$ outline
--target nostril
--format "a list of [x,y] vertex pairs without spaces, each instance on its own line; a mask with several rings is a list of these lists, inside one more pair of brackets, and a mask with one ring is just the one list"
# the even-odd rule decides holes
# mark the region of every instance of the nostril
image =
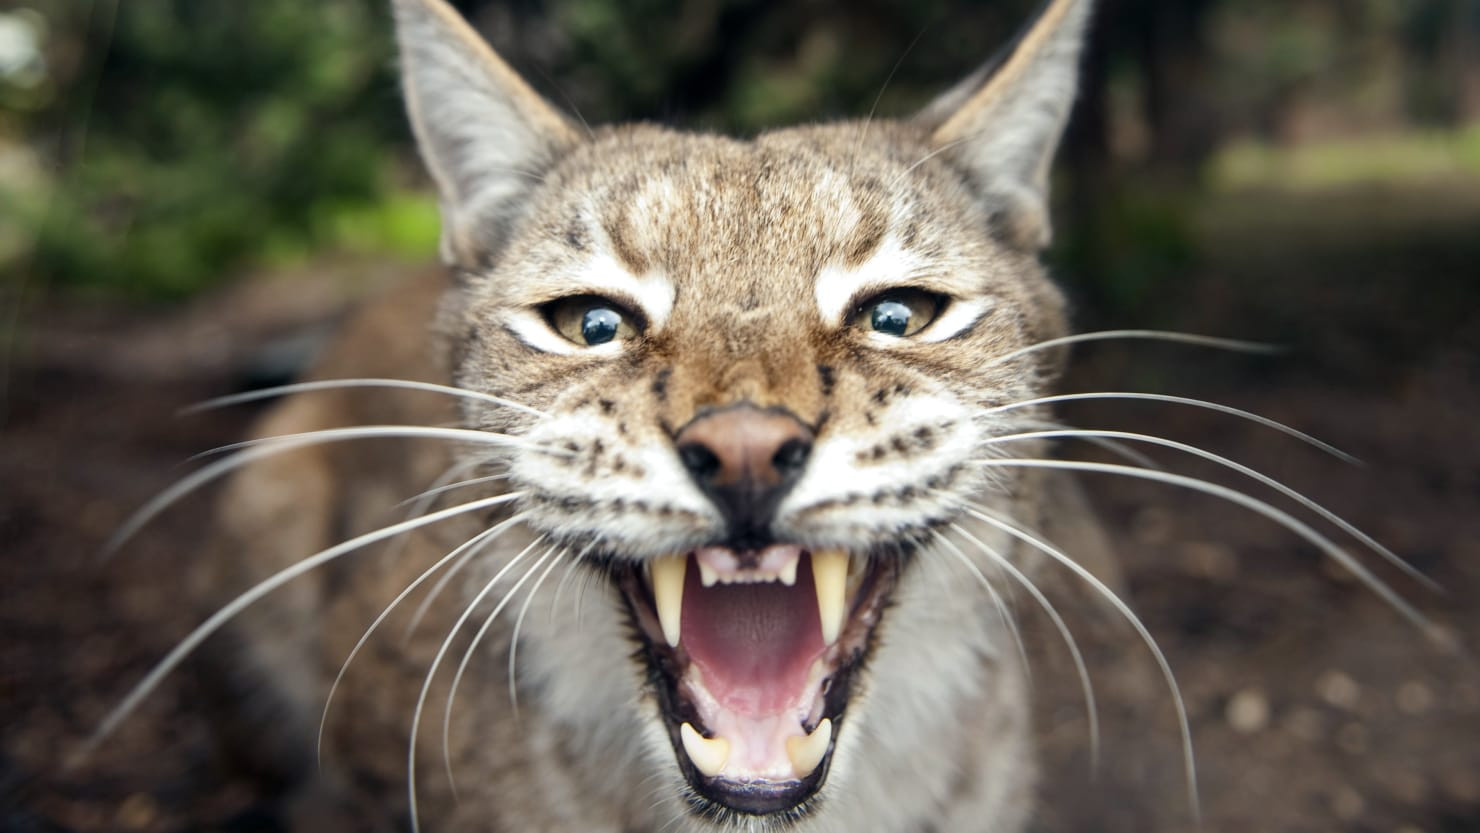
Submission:
[[773,542],[772,524],[781,501],[793,485],[799,481],[812,449],[813,431],[792,414],[780,408],[760,409],[746,402],[698,414],[674,435],[674,454],[692,480],[723,518],[726,545],[738,550],[760,549]]
[[789,476],[797,474],[805,464],[811,449],[811,443],[803,439],[794,438],[783,443],[772,457],[772,465],[782,476]]
[[712,480],[720,471],[722,466],[721,461],[717,455],[707,447],[698,443],[690,443],[678,447],[678,454],[683,465],[694,477],[702,482]]

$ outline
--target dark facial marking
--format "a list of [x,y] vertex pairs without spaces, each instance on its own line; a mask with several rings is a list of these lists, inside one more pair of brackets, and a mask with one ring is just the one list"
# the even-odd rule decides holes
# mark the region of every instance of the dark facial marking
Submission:
[[819,363],[816,367],[820,382],[822,396],[827,397],[831,396],[836,380],[834,368],[829,365]]
[[570,247],[578,251],[584,251],[587,247],[587,232],[584,226],[578,219],[573,219],[565,231],[565,240]]

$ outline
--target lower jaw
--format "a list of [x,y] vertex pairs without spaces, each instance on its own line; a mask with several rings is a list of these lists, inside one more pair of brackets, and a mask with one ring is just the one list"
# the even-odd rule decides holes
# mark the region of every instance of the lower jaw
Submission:
[[826,778],[832,755],[830,748],[822,763],[808,776],[800,780],[738,782],[718,777],[710,779],[696,773],[686,773],[691,788],[704,800],[732,811],[753,815],[771,815],[780,813],[805,814],[810,801],[820,789]]
[[[708,815],[718,809],[759,816],[778,814],[801,815],[807,812],[814,798],[824,786],[829,773],[834,751],[845,722],[845,714],[855,676],[864,660],[863,652],[859,652],[844,666],[834,669],[821,694],[821,716],[828,724],[826,748],[817,764],[805,775],[790,777],[735,777],[727,774],[707,775],[699,770],[684,747],[682,728],[685,723],[703,726],[692,705],[677,693],[680,687],[667,678],[655,681],[660,717],[669,735],[673,756],[694,795],[689,807],[700,815]],[[802,726],[802,731],[818,732],[818,726]]]

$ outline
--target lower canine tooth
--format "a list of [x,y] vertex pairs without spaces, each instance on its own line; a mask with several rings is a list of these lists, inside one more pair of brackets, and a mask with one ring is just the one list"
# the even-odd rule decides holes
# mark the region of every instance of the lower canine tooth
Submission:
[[801,778],[808,776],[819,766],[828,749],[831,740],[832,730],[830,719],[824,718],[809,736],[788,738],[786,742],[786,750],[793,767],[796,777]]
[[846,580],[849,561],[849,555],[843,550],[821,550],[812,552],[812,564],[822,635],[825,643],[831,646],[837,639],[843,625],[846,601]]
[[681,618],[687,555],[661,557],[654,560],[651,566],[652,586],[656,610],[665,639],[671,648],[678,645],[681,633]]
[[700,572],[702,587],[711,587],[717,583],[719,579],[719,575],[717,571],[702,560],[698,558],[697,562]]
[[799,554],[786,563],[779,571],[779,577],[781,582],[787,586],[794,586],[796,581],[797,571],[800,560]]
[[688,756],[696,768],[707,777],[715,777],[721,770],[727,761],[730,749],[730,743],[722,738],[705,739],[689,723],[685,722],[680,727],[681,741]]

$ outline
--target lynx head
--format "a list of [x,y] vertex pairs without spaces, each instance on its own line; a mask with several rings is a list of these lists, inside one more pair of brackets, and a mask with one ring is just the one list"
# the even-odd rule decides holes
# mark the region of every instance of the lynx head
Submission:
[[605,603],[577,633],[571,620],[531,626],[526,639],[569,649],[529,652],[530,676],[549,696],[551,714],[620,746],[675,785],[672,800],[719,824],[786,824],[863,788],[860,760],[888,756],[894,770],[940,754],[957,708],[1000,639],[976,595],[939,592],[962,573],[939,535],[977,503],[1009,510],[1018,481],[984,474],[989,441],[1022,424],[1027,412],[998,409],[1043,394],[1058,371],[1048,351],[1020,352],[1064,332],[1062,302],[1036,260],[1049,237],[1045,190],[1049,165],[1072,100],[1088,0],[1053,0],[1007,54],[939,98],[914,119],[778,129],[744,141],[641,125],[585,130],[540,99],[440,0],[395,0],[406,95],[420,149],[439,189],[444,217],[442,255],[459,279],[443,321],[459,386],[516,401],[530,410],[471,403],[463,412],[468,427],[516,435],[519,443],[488,462],[508,469],[525,523],[608,580]]

